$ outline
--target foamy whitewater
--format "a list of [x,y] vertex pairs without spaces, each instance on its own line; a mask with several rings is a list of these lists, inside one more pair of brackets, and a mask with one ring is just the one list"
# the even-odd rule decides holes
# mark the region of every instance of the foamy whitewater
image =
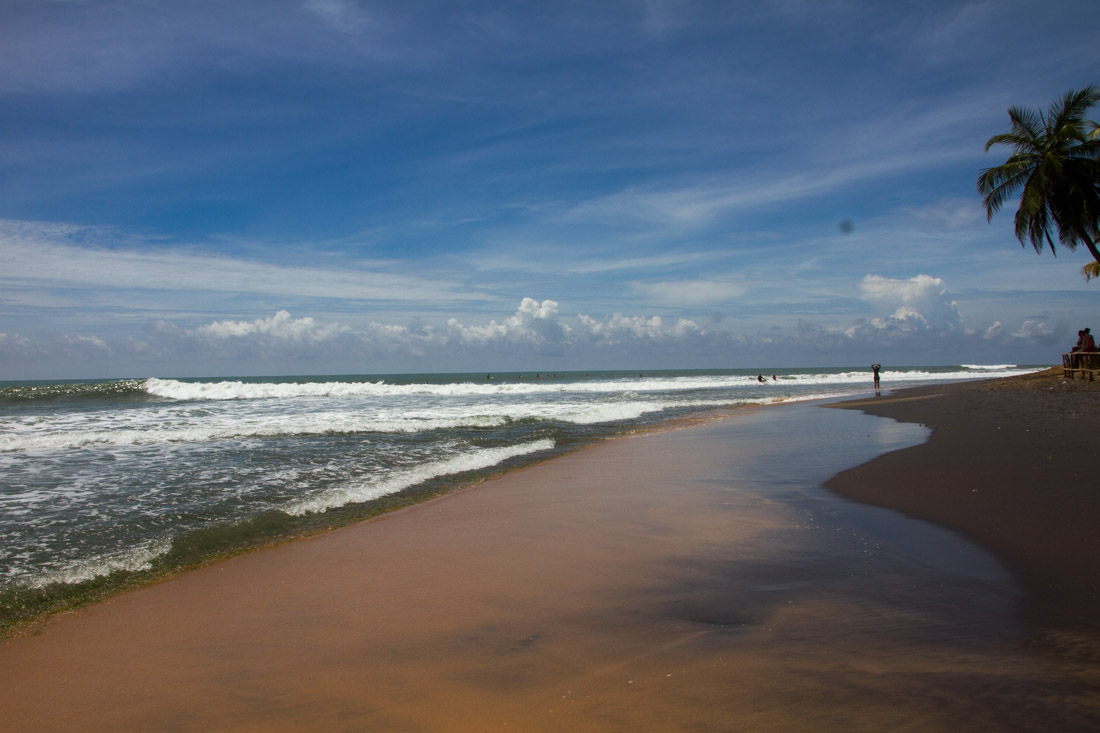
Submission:
[[[59,583],[75,584],[110,573],[146,570],[176,554],[178,563],[191,562],[205,552],[231,550],[273,533],[287,533],[362,516],[382,497],[455,485],[489,472],[527,463],[590,441],[680,416],[739,405],[857,395],[871,392],[870,369],[789,369],[766,374],[763,384],[748,370],[657,372],[285,378],[224,380],[147,379],[88,383],[0,383],[0,594]],[[1009,365],[947,367],[884,370],[883,388],[1020,374],[1034,369]]]

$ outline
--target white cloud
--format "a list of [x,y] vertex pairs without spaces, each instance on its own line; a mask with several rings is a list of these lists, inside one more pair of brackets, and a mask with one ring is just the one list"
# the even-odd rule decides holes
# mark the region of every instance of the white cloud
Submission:
[[[121,289],[153,291],[243,293],[330,298],[364,301],[374,300],[443,302],[458,300],[485,300],[485,294],[459,290],[450,283],[413,276],[389,274],[359,263],[328,268],[273,264],[181,248],[168,249],[132,243],[124,233],[90,227],[0,219],[0,283],[19,287]],[[121,241],[121,246],[110,244]]]
[[704,329],[691,319],[616,313],[609,316],[563,315],[558,301],[524,298],[510,317],[475,324],[451,318],[438,326],[418,321],[408,325],[377,321],[356,325],[293,315],[285,309],[256,319],[220,319],[185,328],[164,320],[149,324],[144,330],[118,333],[26,337],[8,332],[0,333],[0,375],[19,379],[10,371],[26,364],[57,364],[58,373],[45,374],[37,367],[32,378],[109,376],[267,374],[404,371],[440,371],[571,368],[651,368],[685,366],[754,366],[764,364],[862,363],[866,358],[895,364],[942,363],[947,361],[1039,363],[1053,359],[1066,329],[1033,318],[1010,328],[999,322],[973,332],[948,319],[944,326],[928,316],[930,304],[943,306],[946,290],[935,278],[920,277],[901,281],[872,277],[864,280],[865,291],[893,312],[886,316],[843,323],[801,321],[788,330],[775,327],[759,332]]
[[915,225],[921,226],[925,230],[946,230],[953,233],[959,230],[967,230],[981,227],[986,224],[987,218],[979,198],[969,199],[954,198],[937,201],[920,208],[902,208],[899,213],[910,215],[915,221]]
[[689,251],[684,250],[670,251],[665,250],[650,255],[618,249],[597,250],[589,247],[580,247],[570,250],[568,259],[562,258],[564,243],[545,244],[541,241],[524,241],[511,236],[494,250],[475,256],[471,263],[479,271],[504,270],[518,272],[546,273],[548,269],[573,275],[597,275],[634,270],[666,271],[670,269],[692,265],[698,266],[728,257],[728,252],[717,250]]
[[611,345],[640,342],[676,341],[706,333],[693,322],[687,319],[679,319],[668,326],[660,316],[647,317],[643,316],[624,316],[619,312],[610,317],[602,320],[583,315],[579,316],[585,339],[590,342]]
[[641,293],[649,300],[663,304],[682,305],[698,305],[724,303],[743,295],[745,291],[744,287],[730,282],[711,280],[684,280],[647,283],[643,282],[633,283],[632,288]]
[[538,301],[529,297],[523,299],[515,314],[498,324],[494,319],[484,326],[465,326],[453,318],[447,322],[447,332],[466,346],[477,346],[506,343],[516,345],[527,345],[541,351],[562,349],[571,340],[572,329],[558,318],[558,303],[551,300]]
[[682,318],[668,324],[659,317],[613,315],[602,319],[580,314],[574,327],[561,317],[557,301],[524,298],[512,316],[484,324],[466,324],[452,317],[441,328],[421,323],[414,327],[372,322],[359,328],[337,323],[322,324],[310,317],[295,318],[284,309],[267,318],[248,320],[219,320],[184,331],[167,324],[159,324],[160,335],[173,342],[186,344],[219,358],[254,356],[306,358],[322,353],[328,356],[357,354],[361,357],[427,357],[443,360],[471,354],[482,354],[489,360],[527,355],[564,356],[594,348],[643,347],[694,339],[704,332],[692,322]]
[[[347,57],[377,58],[394,53],[395,35],[380,28],[368,44],[334,43],[333,33],[360,34],[376,25],[359,4],[341,0],[308,0],[303,3],[281,0],[227,3],[208,0],[191,0],[185,3],[75,3],[23,2],[25,8],[14,14],[8,10],[0,34],[0,93],[32,91],[95,92],[128,90],[154,79],[164,79],[208,68],[242,71],[288,61],[337,62]],[[400,48],[407,54],[425,53],[409,43]]]
[[87,346],[109,353],[113,350],[104,340],[96,336],[90,335],[69,335],[64,338],[68,343],[79,346]]
[[372,23],[371,19],[364,11],[363,6],[344,0],[307,0],[304,5],[305,9],[315,14],[334,28],[344,33],[357,34]]
[[4,332],[0,332],[0,349],[5,353],[22,353],[27,352],[33,347],[33,341],[27,337],[17,334],[9,334]]
[[996,321],[986,329],[982,335],[985,340],[992,340],[1002,338],[1005,331],[1004,325],[1000,321]]
[[1011,338],[1026,341],[1052,345],[1057,343],[1064,331],[1064,327],[1051,326],[1041,321],[1025,320],[1017,330],[1011,333]]
[[[658,226],[674,232],[695,231],[741,215],[752,215],[822,195],[836,196],[853,188],[975,158],[977,147],[959,133],[962,124],[972,122],[977,102],[971,97],[960,95],[939,104],[933,110],[898,108],[866,118],[855,132],[849,127],[826,132],[807,127],[808,139],[817,140],[818,146],[799,150],[792,148],[770,158],[766,167],[746,167],[738,160],[736,168],[712,170],[673,181],[635,184],[585,200],[564,211],[560,218],[594,224]],[[964,201],[951,216],[963,216]]]
[[955,301],[949,298],[946,285],[942,279],[921,274],[906,280],[900,280],[868,274],[862,280],[859,287],[862,298],[881,308],[894,308],[893,312],[884,317],[874,319],[872,323],[876,328],[895,329],[906,331],[932,329],[943,330],[955,330],[961,326],[961,318]]
[[633,186],[624,190],[582,202],[564,214],[564,219],[617,225],[660,226],[676,231],[690,231],[713,224],[717,219],[737,212],[801,198],[826,188],[828,184],[800,173],[784,178],[778,178],[741,185],[702,183],[689,183],[677,188],[664,188]]
[[996,3],[984,1],[951,4],[947,7],[938,9],[933,8],[927,13],[923,23],[918,28],[908,27],[905,40],[937,61],[963,56],[970,40],[987,28],[996,20],[1001,11]]
[[236,338],[240,339],[253,337],[313,345],[331,340],[349,331],[349,327],[336,324],[318,325],[312,317],[294,319],[286,310],[280,310],[272,317],[249,322],[239,321],[218,321],[196,328],[195,333],[201,338],[216,341],[223,341]]

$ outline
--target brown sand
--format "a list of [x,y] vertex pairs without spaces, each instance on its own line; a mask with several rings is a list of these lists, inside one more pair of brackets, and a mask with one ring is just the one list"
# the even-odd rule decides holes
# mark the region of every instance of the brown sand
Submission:
[[959,531],[991,550],[1018,574],[1030,594],[1029,613],[1042,624],[1100,630],[1100,381],[1067,380],[1059,368],[1020,377],[904,390],[895,395],[834,405],[933,427],[931,439],[923,445],[891,453],[832,478],[827,485],[845,497],[885,507]]
[[[1036,651],[999,581],[983,579],[960,583],[859,531],[842,519],[845,503],[810,485],[806,507],[784,500],[774,487],[797,482],[778,471],[768,486],[736,477],[737,447],[750,434],[766,445],[786,445],[792,431],[833,430],[832,423],[880,421],[805,405],[762,411],[719,423],[611,441],[364,524],[223,562],[50,621],[36,635],[0,641],[0,728],[19,731],[444,731],[805,730],[824,731],[1095,730],[1100,719],[1093,666]],[[949,453],[935,467],[911,449],[909,462],[887,474],[922,471],[930,483],[950,483],[961,462]],[[973,445],[967,464],[979,453],[1054,451],[1039,440]],[[1058,449],[1041,470],[1080,458],[1080,443]],[[1031,428],[1045,437],[1062,418],[1037,412]],[[999,441],[1017,428],[986,431]],[[908,521],[881,511],[883,524]],[[1056,597],[1068,605],[1078,597],[1067,591]],[[835,486],[857,483],[849,472]]]

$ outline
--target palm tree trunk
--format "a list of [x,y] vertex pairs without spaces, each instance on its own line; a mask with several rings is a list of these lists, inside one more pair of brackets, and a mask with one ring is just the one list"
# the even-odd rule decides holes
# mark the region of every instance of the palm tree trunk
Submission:
[[1086,226],[1079,223],[1071,228],[1076,234],[1085,244],[1090,253],[1096,262],[1100,263],[1100,249],[1098,249],[1097,243],[1090,235]]
[[1088,263],[1081,269],[1086,281],[1095,278],[1100,278],[1100,252],[1095,241],[1082,231],[1083,239],[1095,262]]
[[1085,243],[1091,254],[1096,262],[1100,263],[1100,250],[1098,250],[1096,243],[1090,238],[1086,238]]
[[1096,262],[1100,263],[1100,250],[1098,250],[1097,244],[1086,232],[1081,232],[1083,240],[1090,253]]

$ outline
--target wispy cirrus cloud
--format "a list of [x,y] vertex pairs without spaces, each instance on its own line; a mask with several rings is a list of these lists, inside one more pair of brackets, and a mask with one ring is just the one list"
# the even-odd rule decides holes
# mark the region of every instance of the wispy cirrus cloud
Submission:
[[[11,287],[70,288],[86,290],[111,289],[269,294],[279,296],[343,299],[361,302],[378,301],[411,302],[479,301],[489,297],[476,289],[465,288],[454,282],[372,269],[368,263],[343,262],[331,267],[271,263],[211,253],[198,248],[159,248],[127,240],[131,235],[96,228],[47,223],[0,221],[0,281]],[[110,246],[112,237],[123,239],[122,245]]]
[[341,0],[271,0],[222,3],[215,0],[191,0],[186,3],[130,3],[117,0],[87,3],[46,0],[11,0],[0,29],[0,92],[116,92],[202,70],[214,69],[238,73],[272,65],[302,62],[336,64],[367,60],[393,63],[436,53],[423,48],[397,24],[388,22],[382,12],[367,12],[365,5]]
[[711,305],[729,302],[743,295],[747,289],[743,284],[717,280],[698,279],[694,280],[645,282],[632,283],[633,289],[644,295],[646,299],[656,303],[678,305]]
[[315,14],[331,26],[344,33],[357,34],[376,23],[363,5],[345,0],[306,0],[303,7],[308,11]]

